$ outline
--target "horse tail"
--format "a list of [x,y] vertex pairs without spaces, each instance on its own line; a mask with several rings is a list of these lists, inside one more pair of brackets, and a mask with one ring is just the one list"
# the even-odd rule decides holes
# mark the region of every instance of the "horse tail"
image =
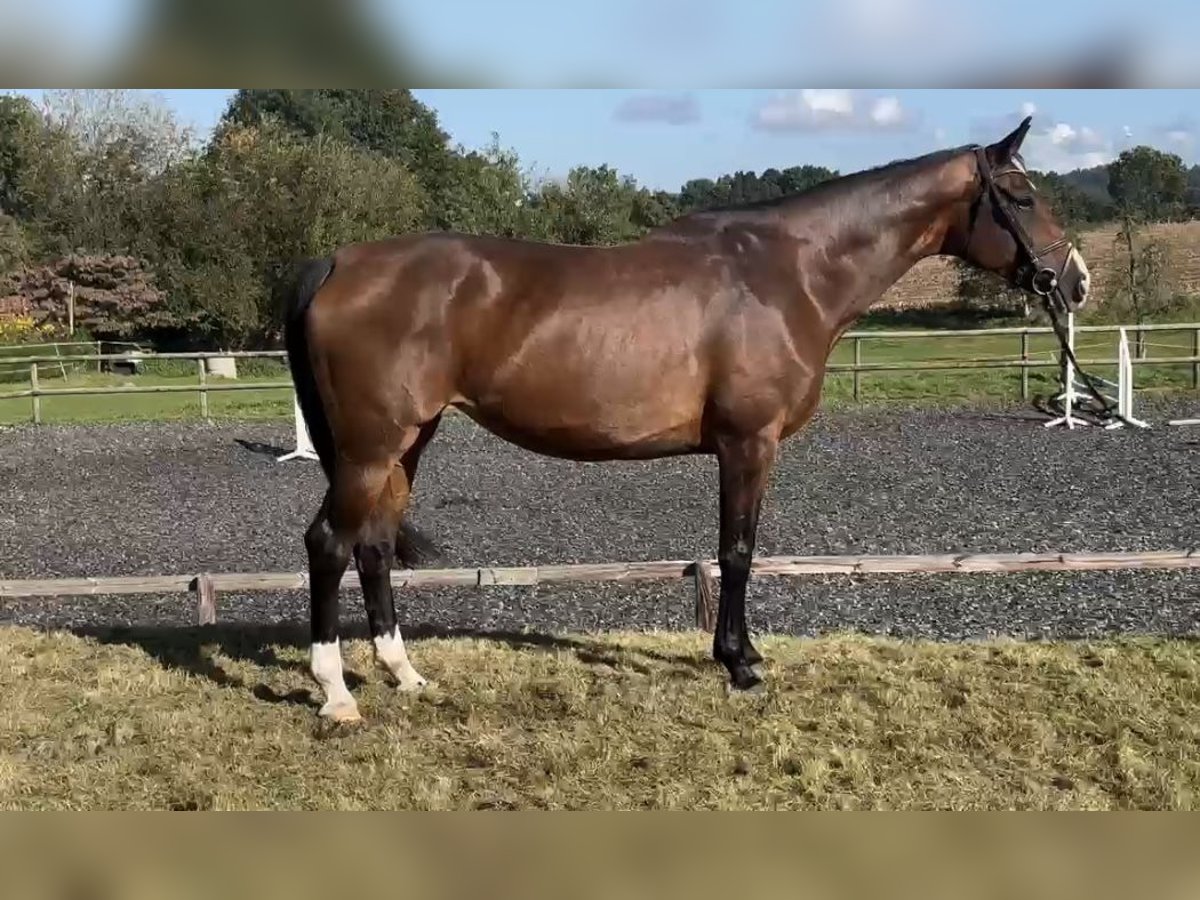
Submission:
[[[284,340],[298,402],[313,445],[329,483],[333,484],[336,454],[333,435],[314,376],[308,338],[307,315],[315,296],[334,270],[333,258],[308,259],[299,267],[290,290],[285,298],[284,323]],[[441,559],[441,549],[405,518],[397,529],[394,546],[397,560],[408,569]]]
[[307,315],[316,294],[326,281],[334,268],[333,258],[328,257],[307,260],[300,265],[292,285],[285,298],[284,319],[284,342],[300,409],[314,447],[328,481],[333,484],[335,453],[333,434],[319,392],[313,371],[308,338]]

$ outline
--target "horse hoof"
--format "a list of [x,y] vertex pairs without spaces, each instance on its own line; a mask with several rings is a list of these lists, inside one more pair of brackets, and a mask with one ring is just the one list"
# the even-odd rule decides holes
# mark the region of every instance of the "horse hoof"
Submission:
[[436,685],[422,677],[414,679],[397,680],[396,690],[401,693],[418,693],[432,688]]
[[336,704],[326,703],[319,711],[319,716],[328,721],[340,724],[347,724],[360,722],[362,718],[355,703],[351,702],[343,702]]
[[728,689],[731,696],[751,696],[765,693],[766,685],[756,667],[753,667],[735,677],[728,683]]

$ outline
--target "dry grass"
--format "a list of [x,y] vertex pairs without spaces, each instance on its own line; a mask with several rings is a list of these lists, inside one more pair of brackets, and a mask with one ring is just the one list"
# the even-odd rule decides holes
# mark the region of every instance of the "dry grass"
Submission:
[[[957,278],[952,262],[947,258],[935,257],[921,261],[885,293],[879,304],[880,308],[917,308],[944,303],[957,295]],[[1147,233],[1165,244],[1178,280],[1177,289],[1183,293],[1200,293],[1200,220],[1174,223],[1153,223],[1147,229]],[[1117,225],[1105,225],[1084,231],[1081,235],[1084,255],[1093,274],[1096,287],[1095,302],[1102,303],[1106,284],[1114,265],[1121,264],[1114,243]]]
[[810,640],[762,638],[772,689],[761,697],[730,700],[700,634],[555,638],[432,638],[410,641],[417,665],[438,684],[422,696],[399,695],[376,673],[363,640],[347,644],[348,669],[366,721],[360,726],[327,728],[315,721],[304,651],[294,635],[253,635],[237,629],[112,636],[102,641],[8,627],[0,632],[0,805],[7,808],[422,808],[1195,808],[1200,770],[1200,643],[1143,640],[1112,643],[915,643],[841,636]]

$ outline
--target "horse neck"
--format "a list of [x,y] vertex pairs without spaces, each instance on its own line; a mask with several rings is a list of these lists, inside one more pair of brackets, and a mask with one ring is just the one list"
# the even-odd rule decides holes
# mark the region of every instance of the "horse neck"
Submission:
[[[793,211],[784,211],[785,218],[800,247],[800,281],[812,284],[811,274],[802,270],[812,264],[812,248],[820,248],[816,258],[828,260],[837,268],[839,290],[815,297],[839,329],[856,320],[890,288],[922,259],[944,253],[949,236],[965,213],[971,185],[960,174],[966,171],[957,158],[925,168],[916,168],[910,177],[864,185],[863,193],[851,192],[836,198],[834,208],[798,203]],[[957,173],[948,168],[958,164]]]

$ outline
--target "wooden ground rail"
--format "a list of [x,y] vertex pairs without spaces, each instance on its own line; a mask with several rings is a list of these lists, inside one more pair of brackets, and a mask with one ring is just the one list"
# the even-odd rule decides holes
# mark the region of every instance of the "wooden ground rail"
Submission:
[[[1130,569],[1200,569],[1200,549],[1184,550],[1072,553],[947,554],[938,555],[762,557],[753,561],[754,576],[771,576],[972,573],[1001,573]],[[477,587],[497,585],[529,586],[562,583],[634,582],[692,577],[695,586],[697,626],[711,631],[715,622],[714,560],[641,562],[444,569],[396,570],[390,576],[396,587]],[[304,572],[279,572],[13,580],[0,580],[0,598],[14,598],[189,593],[196,594],[198,623],[202,625],[215,623],[217,592],[307,590],[309,576]],[[359,590],[357,573],[350,569],[343,578],[342,587]]]

